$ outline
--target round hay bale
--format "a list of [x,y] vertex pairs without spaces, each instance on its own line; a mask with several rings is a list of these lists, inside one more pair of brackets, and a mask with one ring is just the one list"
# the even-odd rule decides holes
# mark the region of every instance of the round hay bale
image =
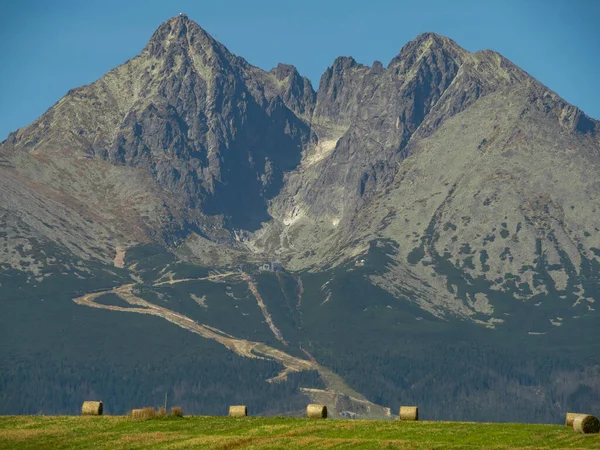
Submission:
[[175,406],[171,408],[171,416],[180,418],[183,417],[183,413],[182,408],[178,406]]
[[99,416],[103,414],[103,405],[102,401],[84,401],[82,405],[81,413],[84,415]]
[[247,407],[244,405],[236,405],[234,406],[230,406],[229,409],[229,417],[245,417],[248,415],[247,411]]
[[571,427],[573,426],[573,422],[576,416],[577,417],[579,415],[584,415],[586,414],[578,413],[572,413],[568,412],[566,415],[566,419],[565,422],[566,426]]
[[138,409],[133,409],[131,413],[132,420],[133,419],[144,420],[156,418],[156,412],[154,408],[150,407],[144,407],[146,408]]
[[306,409],[306,417],[309,418],[314,418],[323,419],[327,418],[327,408],[325,405],[317,404],[309,404]]
[[581,414],[575,417],[573,421],[573,427],[574,431],[583,434],[600,433],[600,420],[594,416]]
[[418,407],[416,406],[401,406],[399,412],[399,419],[403,421],[417,421],[418,419]]

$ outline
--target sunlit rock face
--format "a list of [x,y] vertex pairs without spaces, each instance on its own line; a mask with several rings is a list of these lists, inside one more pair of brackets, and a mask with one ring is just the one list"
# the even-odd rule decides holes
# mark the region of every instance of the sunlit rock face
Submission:
[[90,84],[71,91],[31,125],[10,135],[0,148],[0,207],[5,244],[0,250],[3,263],[18,270],[35,271],[53,261],[52,257],[32,258],[33,242],[52,243],[84,260],[113,261],[118,250],[149,241],[166,246],[186,258],[208,265],[278,258],[287,268],[319,270],[362,258],[377,241],[393,242],[394,252],[370,281],[438,316],[457,315],[493,328],[508,320],[500,311],[502,302],[551,302],[556,312],[548,323],[557,326],[566,317],[592,314],[600,241],[597,219],[600,189],[598,184],[599,124],[493,51],[468,52],[449,39],[429,32],[406,44],[387,66],[377,61],[370,68],[349,57],[338,57],[322,76],[317,92],[293,66],[281,64],[267,73],[233,54],[183,14],[162,24],[139,55]]

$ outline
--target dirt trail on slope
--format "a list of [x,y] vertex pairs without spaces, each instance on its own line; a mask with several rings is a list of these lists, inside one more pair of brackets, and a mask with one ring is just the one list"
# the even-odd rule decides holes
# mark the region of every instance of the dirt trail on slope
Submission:
[[304,288],[303,283],[301,277],[298,275],[293,278],[296,280],[298,287],[298,292],[297,303],[296,308],[301,312],[302,297],[303,297],[304,292]]
[[[318,372],[326,386],[326,390],[300,388],[313,402],[326,403],[336,417],[343,410],[349,409],[356,410],[363,418],[393,418],[389,409],[371,402],[348,386],[341,377],[317,362],[308,351],[301,349],[307,356],[309,360],[296,357],[262,343],[237,338],[214,327],[204,324],[199,324],[187,316],[149,302],[135,295],[132,290],[136,284],[132,283],[101,292],[90,293],[73,299],[75,303],[84,306],[101,309],[158,316],[182,328],[208,339],[214,340],[242,357],[272,360],[281,364],[284,368],[278,375],[265,381],[272,382],[286,381],[289,373],[314,370]],[[257,301],[264,306],[263,314],[273,328],[281,334],[274,325],[253,280],[249,275],[242,273],[242,277],[246,280]],[[107,293],[116,295],[132,306],[126,307],[101,304],[94,301]],[[155,286],[207,279],[213,280],[235,274],[231,272],[197,279],[182,279],[156,283]]]
[[222,273],[210,275],[206,277],[196,278],[173,279],[154,283],[153,286],[171,285],[184,282],[202,281],[203,280],[217,281],[223,278],[236,274],[236,272],[225,272],[227,273]]
[[264,317],[266,322],[276,338],[279,341],[285,346],[289,346],[288,342],[284,339],[281,332],[275,325],[270,314],[267,309],[262,297],[258,291],[256,284],[253,279],[248,273],[242,272],[241,276],[247,283],[250,290],[256,299],[259,307]]
[[[285,367],[282,372],[268,381],[281,381],[286,379],[288,373],[309,370],[316,370],[315,364],[309,361],[292,356],[261,343],[239,339],[220,330],[210,326],[198,323],[184,315],[154,304],[134,295],[132,291],[135,284],[127,284],[108,291],[87,294],[72,300],[77,304],[100,309],[151,315],[161,317],[166,320],[203,337],[218,342],[242,357],[271,359],[280,363]],[[115,294],[133,307],[124,307],[100,304],[94,301],[99,297],[108,294]]]

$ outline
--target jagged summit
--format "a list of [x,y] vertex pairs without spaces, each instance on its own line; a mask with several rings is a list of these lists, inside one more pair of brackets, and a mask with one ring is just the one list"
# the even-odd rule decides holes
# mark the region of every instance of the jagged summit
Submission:
[[153,34],[150,39],[142,54],[146,54],[152,57],[157,58],[173,57],[175,55],[179,54],[190,58],[197,53],[201,58],[213,55],[217,58],[222,59],[221,64],[231,60],[233,56],[224,45],[217,41],[197,23],[190,19],[186,15],[182,14],[174,17],[162,23]]
[[160,24],[159,26],[150,38],[150,42],[158,42],[168,40],[173,36],[180,37],[190,32],[203,34],[212,40],[212,37],[203,29],[202,29],[198,23],[192,20],[185,14],[180,14],[169,19]]
[[469,52],[461,47],[454,41],[446,37],[431,32],[427,32],[419,35],[414,39],[405,44],[401,49],[397,56],[392,59],[388,65],[388,68],[400,65],[408,67],[413,65],[425,55],[430,54],[451,59],[459,65],[469,53]]
[[[379,61],[368,67],[347,56],[338,57],[322,75],[317,93],[293,65],[281,64],[266,72],[247,63],[243,58],[235,56],[185,14],[168,19],[159,26],[140,55],[114,69],[93,84],[74,89],[32,125],[9,136],[2,151],[10,156],[17,148],[40,156],[59,152],[63,161],[77,155],[118,166],[136,167],[169,196],[164,211],[151,217],[152,239],[177,234],[186,237],[192,229],[231,243],[233,229],[256,230],[276,216],[278,208],[288,209],[287,196],[291,192],[304,213],[353,229],[352,216],[368,201],[390,185],[403,160],[418,148],[417,142],[436,133],[449,120],[492,94],[503,97],[519,89],[532,105],[522,107],[524,118],[533,107],[565,129],[594,134],[598,126],[500,55],[492,51],[469,52],[448,38],[428,31],[405,44],[386,69]],[[303,159],[311,162],[310,170],[300,163]]]
[[456,42],[449,38],[445,36],[438,34],[434,32],[425,32],[418,35],[413,39],[405,44],[402,48],[399,53],[402,53],[402,49],[409,48],[412,46],[418,46],[426,44],[436,47],[450,47],[461,48]]

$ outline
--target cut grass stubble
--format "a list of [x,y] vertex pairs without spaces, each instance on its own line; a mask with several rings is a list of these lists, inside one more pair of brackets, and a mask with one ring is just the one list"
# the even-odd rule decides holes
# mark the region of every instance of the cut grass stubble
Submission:
[[547,425],[464,423],[413,421],[310,420],[293,418],[274,418],[248,417],[243,420],[232,420],[227,417],[189,417],[178,419],[171,416],[163,419],[147,420],[133,420],[122,417],[58,417],[30,416],[12,417],[0,417],[0,448],[22,449],[29,448],[79,448],[83,449],[142,448],[157,445],[179,448],[217,447],[290,448],[342,446],[346,448],[383,448],[387,447],[418,448],[538,448],[600,448],[600,434],[588,435],[574,433],[573,429],[563,426]]

